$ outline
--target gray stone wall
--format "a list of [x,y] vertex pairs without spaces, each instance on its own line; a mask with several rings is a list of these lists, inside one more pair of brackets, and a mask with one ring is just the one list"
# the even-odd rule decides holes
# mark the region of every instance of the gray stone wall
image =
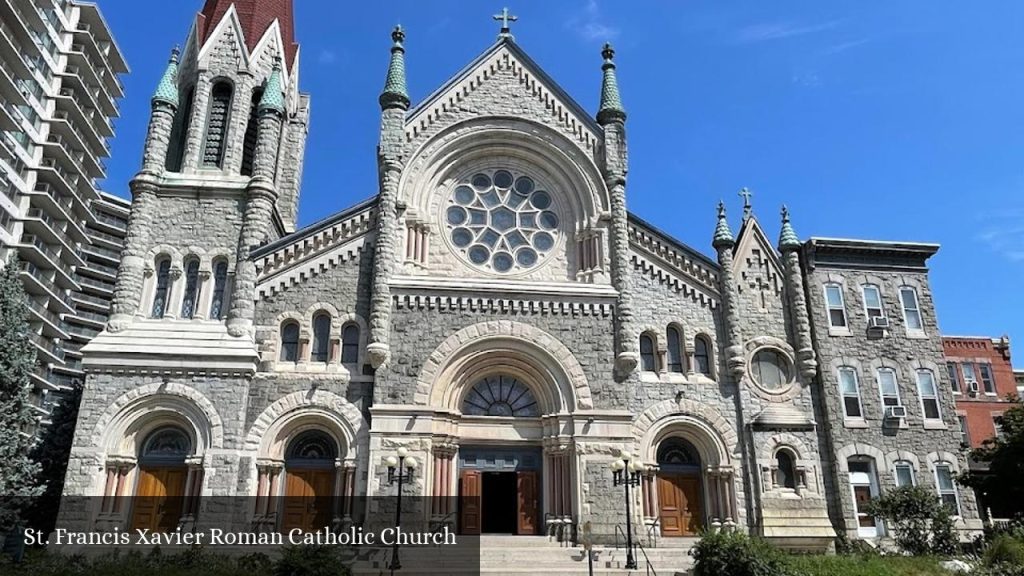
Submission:
[[[919,486],[934,487],[935,481],[929,459],[954,457],[954,464],[964,470],[964,454],[960,449],[959,430],[950,383],[945,368],[940,334],[927,274],[923,272],[836,269],[819,266],[805,273],[815,345],[819,358],[823,420],[822,425],[823,442],[830,445],[831,451],[824,459],[829,465],[835,485],[831,492],[833,512],[840,514],[835,520],[855,537],[854,505],[845,464],[848,457],[857,454],[874,458],[882,492],[895,486],[892,464],[897,457],[916,461],[915,477]],[[882,365],[896,370],[901,402],[909,414],[902,426],[883,421],[883,406],[875,371]],[[940,427],[925,428],[916,378],[918,368],[933,371],[940,396],[942,421]],[[839,390],[838,371],[839,366],[853,366],[858,375],[863,421],[847,420]],[[892,325],[885,336],[869,336],[867,315],[860,286],[869,283],[880,288],[885,313]],[[848,330],[830,329],[823,285],[831,281],[842,285]],[[916,288],[924,327],[922,336],[907,331],[899,298],[899,289],[902,285]],[[970,522],[979,516],[972,491],[960,489],[959,496],[963,517]]]

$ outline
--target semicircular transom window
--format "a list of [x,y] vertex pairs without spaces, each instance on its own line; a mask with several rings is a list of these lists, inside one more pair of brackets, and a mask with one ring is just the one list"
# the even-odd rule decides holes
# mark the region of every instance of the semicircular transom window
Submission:
[[144,444],[141,456],[144,460],[182,460],[191,452],[191,441],[184,431],[176,427],[165,427],[155,431],[148,436]]
[[287,461],[328,461],[333,462],[337,457],[338,452],[336,441],[324,432],[319,430],[308,430],[299,434],[291,443],[287,455]]
[[560,219],[555,210],[553,194],[533,177],[506,169],[477,172],[458,184],[453,191],[443,215],[449,241],[457,252],[473,266],[495,273],[508,274],[526,272],[539,266],[554,249],[559,238]]
[[477,382],[463,401],[462,412],[467,415],[486,416],[523,417],[533,417],[539,415],[539,406],[531,390],[516,378],[509,376],[490,376]]

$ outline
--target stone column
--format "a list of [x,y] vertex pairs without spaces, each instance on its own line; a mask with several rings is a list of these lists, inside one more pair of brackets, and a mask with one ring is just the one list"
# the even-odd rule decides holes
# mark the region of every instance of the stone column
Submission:
[[811,340],[811,329],[800,263],[799,253],[801,245],[791,225],[788,210],[783,206],[782,213],[783,222],[779,245],[782,254],[786,289],[796,343],[798,367],[802,376],[809,381],[816,375],[817,369],[816,355]]
[[733,272],[733,250],[735,243],[726,220],[724,204],[720,202],[718,209],[718,222],[713,241],[713,247],[717,250],[720,267],[720,292],[723,310],[723,317],[726,328],[726,340],[727,348],[725,352],[727,366],[737,383],[742,379],[746,371],[746,365],[743,352],[743,339],[740,327],[740,316],[738,310],[735,278]]

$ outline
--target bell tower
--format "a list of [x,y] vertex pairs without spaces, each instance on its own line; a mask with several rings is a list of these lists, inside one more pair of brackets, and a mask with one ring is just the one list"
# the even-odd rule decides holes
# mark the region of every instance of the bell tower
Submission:
[[254,307],[256,270],[249,257],[251,248],[294,231],[309,111],[309,97],[297,91],[300,50],[294,39],[293,3],[289,0],[206,0],[190,31],[182,51],[175,47],[151,101],[151,114],[141,170],[131,182],[133,200],[123,260],[118,273],[111,318],[105,332],[89,347],[93,353],[85,362],[94,366],[123,362],[136,347],[149,358],[157,358],[169,347],[149,346],[171,334],[194,342],[203,333],[221,343],[203,352],[215,357],[224,356],[218,345],[247,349],[244,372],[250,372]]

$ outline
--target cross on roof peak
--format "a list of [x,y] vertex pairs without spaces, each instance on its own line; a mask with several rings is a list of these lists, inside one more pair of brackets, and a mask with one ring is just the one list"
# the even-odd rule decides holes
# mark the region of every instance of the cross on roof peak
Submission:
[[743,187],[739,192],[738,195],[744,199],[744,204],[743,208],[744,212],[744,220],[748,220],[752,212],[752,206],[750,200],[753,194],[747,187]]
[[518,17],[509,13],[509,9],[505,6],[500,14],[496,14],[492,16],[493,19],[501,22],[501,28],[499,34],[499,38],[513,38],[510,29],[510,23],[518,20]]

